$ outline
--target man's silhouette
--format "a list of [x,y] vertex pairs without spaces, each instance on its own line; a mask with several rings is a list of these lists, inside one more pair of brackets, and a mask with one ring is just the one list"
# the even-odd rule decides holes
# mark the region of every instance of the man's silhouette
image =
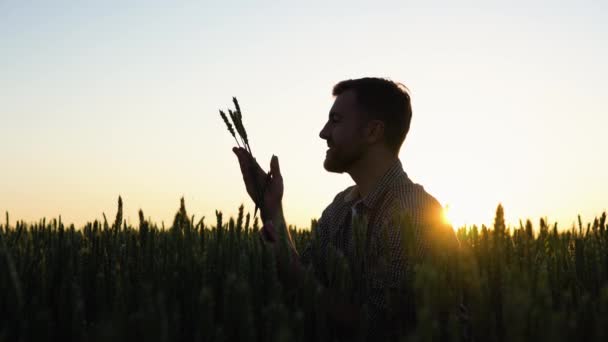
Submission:
[[[412,182],[403,170],[398,154],[409,129],[412,115],[409,95],[404,85],[380,78],[363,78],[339,82],[333,89],[335,100],[326,123],[319,135],[329,145],[323,167],[329,172],[349,174],[355,183],[335,196],[334,200],[323,212],[317,224],[316,241],[308,245],[302,253],[297,252],[288,231],[286,235],[293,256],[291,265],[287,265],[285,260],[276,260],[287,282],[296,285],[305,265],[311,265],[315,271],[324,269],[329,249],[335,249],[348,258],[353,258],[353,218],[358,215],[367,219],[367,244],[365,273],[370,285],[368,294],[361,305],[345,304],[330,308],[338,326],[355,329],[359,321],[361,306],[365,305],[369,327],[367,335],[370,339],[391,336],[397,328],[388,316],[386,294],[393,290],[397,291],[411,270],[409,264],[422,260],[438,239],[444,242],[441,248],[459,246],[451,226],[443,221],[443,210],[439,202],[419,185]],[[287,228],[282,209],[283,182],[277,157],[273,156],[270,163],[271,175],[261,209],[264,226],[261,231],[263,238],[274,247],[279,238],[278,230]],[[237,155],[248,193],[255,200],[255,184],[264,184],[265,173],[244,149],[235,147],[233,151]],[[413,228],[407,248],[403,244],[402,228],[394,218],[406,214]],[[377,257],[382,252],[388,257],[382,264]]]

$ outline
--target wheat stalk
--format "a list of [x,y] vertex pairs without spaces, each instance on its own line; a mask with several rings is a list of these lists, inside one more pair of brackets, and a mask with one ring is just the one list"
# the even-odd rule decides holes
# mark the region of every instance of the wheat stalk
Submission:
[[[254,161],[251,147],[249,143],[248,137],[242,121],[242,113],[237,98],[232,97],[235,108],[235,110],[228,109],[228,113],[234,125],[231,125],[225,113],[221,110],[219,111],[221,116],[229,131],[236,141],[238,146],[241,147],[236,137],[234,129],[236,130],[243,144],[244,148],[248,151]],[[261,205],[264,197],[263,196],[270,180],[270,172],[266,173],[265,183],[261,190],[255,182],[256,188],[257,198],[255,201],[254,219],[256,217],[257,211]],[[255,172],[252,168],[252,177],[255,181]]]
[[241,147],[236,137],[234,130],[232,126],[228,120],[225,113],[221,110],[219,110],[220,114],[228,129],[231,134],[234,138],[237,143],[238,146]]

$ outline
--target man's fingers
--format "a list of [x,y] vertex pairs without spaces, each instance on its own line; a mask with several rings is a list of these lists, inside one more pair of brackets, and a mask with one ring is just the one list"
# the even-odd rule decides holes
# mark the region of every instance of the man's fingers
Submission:
[[273,156],[271,159],[270,168],[271,166],[271,171],[274,177],[281,177],[280,166],[279,167],[278,157],[274,155]]
[[242,173],[244,177],[249,177],[248,167],[248,163],[247,162],[243,156],[242,152],[235,148],[233,150],[237,157]]
[[252,176],[250,170],[250,164],[247,160],[246,155],[245,157],[243,151],[236,148],[232,149],[237,156],[243,179],[245,183],[247,189],[250,194],[252,190],[254,179],[253,181]]
[[[238,159],[242,174],[246,187],[247,191],[254,201],[261,195],[257,192],[261,190],[263,186],[267,186],[267,174],[260,166],[247,150],[243,148],[234,147],[233,150]],[[279,165],[278,159],[275,155],[271,158],[270,169],[271,169],[269,173],[272,177],[271,179],[276,180],[281,187],[283,182]]]
[[244,165],[247,171],[251,169],[255,170],[257,173],[264,172],[257,162],[249,152],[243,148],[239,148],[235,147],[234,146],[233,151],[237,156],[239,158],[239,162]]

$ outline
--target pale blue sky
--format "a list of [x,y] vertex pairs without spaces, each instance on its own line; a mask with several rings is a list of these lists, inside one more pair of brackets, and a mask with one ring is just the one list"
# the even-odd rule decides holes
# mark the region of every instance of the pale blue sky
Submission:
[[579,212],[586,221],[606,210],[608,99],[608,14],[606,4],[598,1],[487,2],[362,2],[348,1],[291,3],[275,1],[235,2],[68,1],[34,2],[0,0],[0,177],[0,209],[27,221],[62,215],[64,221],[79,224],[114,213],[117,195],[122,194],[128,219],[135,224],[139,207],[156,222],[170,222],[183,195],[190,213],[213,223],[215,208],[233,216],[242,202],[250,212],[254,208],[246,195],[235,156],[230,152],[234,143],[217,112],[231,105],[231,96],[239,97],[254,154],[266,169],[271,155],[278,155],[285,180],[284,208],[288,223],[308,228],[311,218],[317,218],[337,193],[353,183],[348,175],[329,174],[322,168],[326,143],[318,137],[332,103],[331,87],[340,80],[365,76],[389,77],[410,87],[414,114],[410,133],[400,154],[406,173],[445,205],[449,203],[454,223],[491,223],[497,203],[503,202],[509,222],[545,217],[569,227]]

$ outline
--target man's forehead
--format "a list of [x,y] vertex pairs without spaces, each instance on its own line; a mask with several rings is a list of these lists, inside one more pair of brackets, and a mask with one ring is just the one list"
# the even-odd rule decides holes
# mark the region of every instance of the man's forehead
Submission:
[[336,97],[330,112],[344,116],[350,116],[355,115],[358,110],[356,100],[355,93],[351,90],[347,90]]

